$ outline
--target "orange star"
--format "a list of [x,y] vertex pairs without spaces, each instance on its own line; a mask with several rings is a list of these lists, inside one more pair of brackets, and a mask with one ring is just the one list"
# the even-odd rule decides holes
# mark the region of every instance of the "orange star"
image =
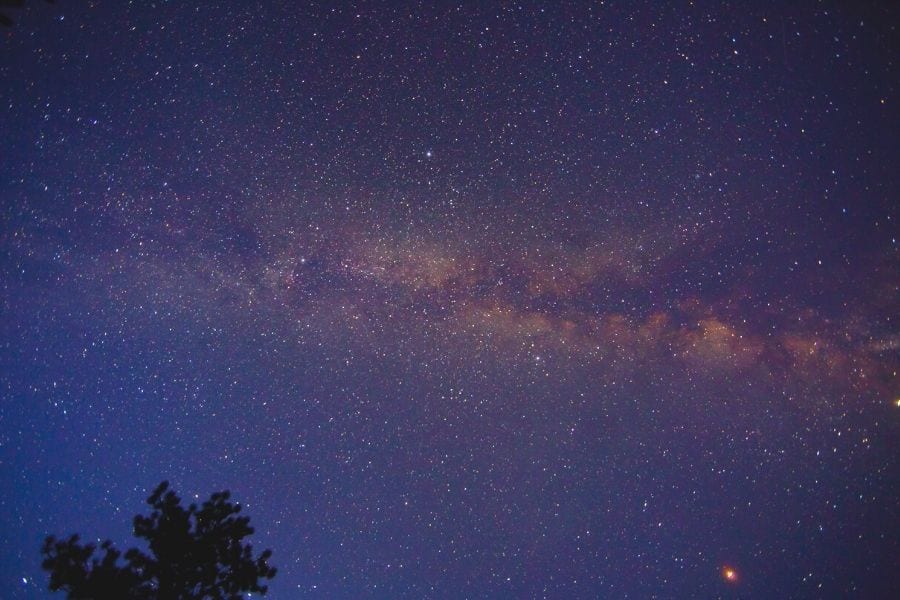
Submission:
[[738,582],[739,576],[737,570],[730,566],[726,565],[722,567],[721,574],[725,582],[733,584]]

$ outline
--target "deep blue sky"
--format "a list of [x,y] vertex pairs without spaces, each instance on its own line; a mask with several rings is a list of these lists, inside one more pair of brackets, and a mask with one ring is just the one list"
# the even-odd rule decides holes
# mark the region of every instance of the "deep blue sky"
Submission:
[[898,8],[872,2],[329,2],[61,2],[6,10],[16,23],[0,32],[0,438],[0,586],[4,598],[45,598],[39,551],[44,535],[74,532],[129,545],[131,518],[163,478],[187,499],[229,488],[256,524],[255,544],[274,549],[271,598],[884,598],[900,596],[900,422],[897,225],[900,190]]

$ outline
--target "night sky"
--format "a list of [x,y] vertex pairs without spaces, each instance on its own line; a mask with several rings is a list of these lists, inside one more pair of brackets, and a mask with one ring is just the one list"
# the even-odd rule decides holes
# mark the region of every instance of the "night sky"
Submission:
[[131,545],[131,519],[163,478],[189,501],[228,488],[255,524],[254,546],[274,550],[270,598],[900,598],[900,253],[897,242],[900,207],[900,7],[891,2],[148,2],[62,0],[3,10],[16,23],[0,30],[0,584],[3,598],[46,598],[39,548],[45,535],[74,533]]

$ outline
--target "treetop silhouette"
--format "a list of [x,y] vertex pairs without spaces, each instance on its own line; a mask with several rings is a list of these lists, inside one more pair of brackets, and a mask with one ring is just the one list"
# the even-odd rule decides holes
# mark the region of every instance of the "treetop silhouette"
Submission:
[[[12,26],[14,22],[11,17],[8,16],[5,9],[10,8],[22,8],[24,5],[24,0],[0,0],[0,9],[3,9],[3,12],[0,12],[0,25],[8,26]],[[46,0],[45,2],[52,3],[56,0]]]
[[66,591],[70,600],[139,599],[192,600],[196,599],[239,600],[245,592],[266,593],[268,587],[259,581],[274,578],[277,570],[267,564],[272,550],[266,550],[254,558],[251,544],[242,541],[254,532],[248,516],[239,516],[240,506],[229,501],[230,493],[226,491],[215,493],[199,507],[195,503],[184,508],[175,492],[168,490],[168,482],[163,481],[146,500],[153,509],[149,516],[137,515],[134,519],[134,535],[148,541],[149,555],[134,547],[124,553],[124,563],[120,563],[121,553],[108,540],[102,543],[95,558],[95,544],[80,545],[78,534],[61,541],[50,535],[44,542],[42,568],[50,573],[50,591]]

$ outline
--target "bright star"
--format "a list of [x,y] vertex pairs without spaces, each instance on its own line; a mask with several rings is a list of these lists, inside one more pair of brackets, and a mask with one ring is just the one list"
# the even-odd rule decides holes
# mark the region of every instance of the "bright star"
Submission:
[[728,583],[737,583],[739,578],[738,573],[735,568],[726,565],[722,567],[722,571],[721,571],[723,579]]

